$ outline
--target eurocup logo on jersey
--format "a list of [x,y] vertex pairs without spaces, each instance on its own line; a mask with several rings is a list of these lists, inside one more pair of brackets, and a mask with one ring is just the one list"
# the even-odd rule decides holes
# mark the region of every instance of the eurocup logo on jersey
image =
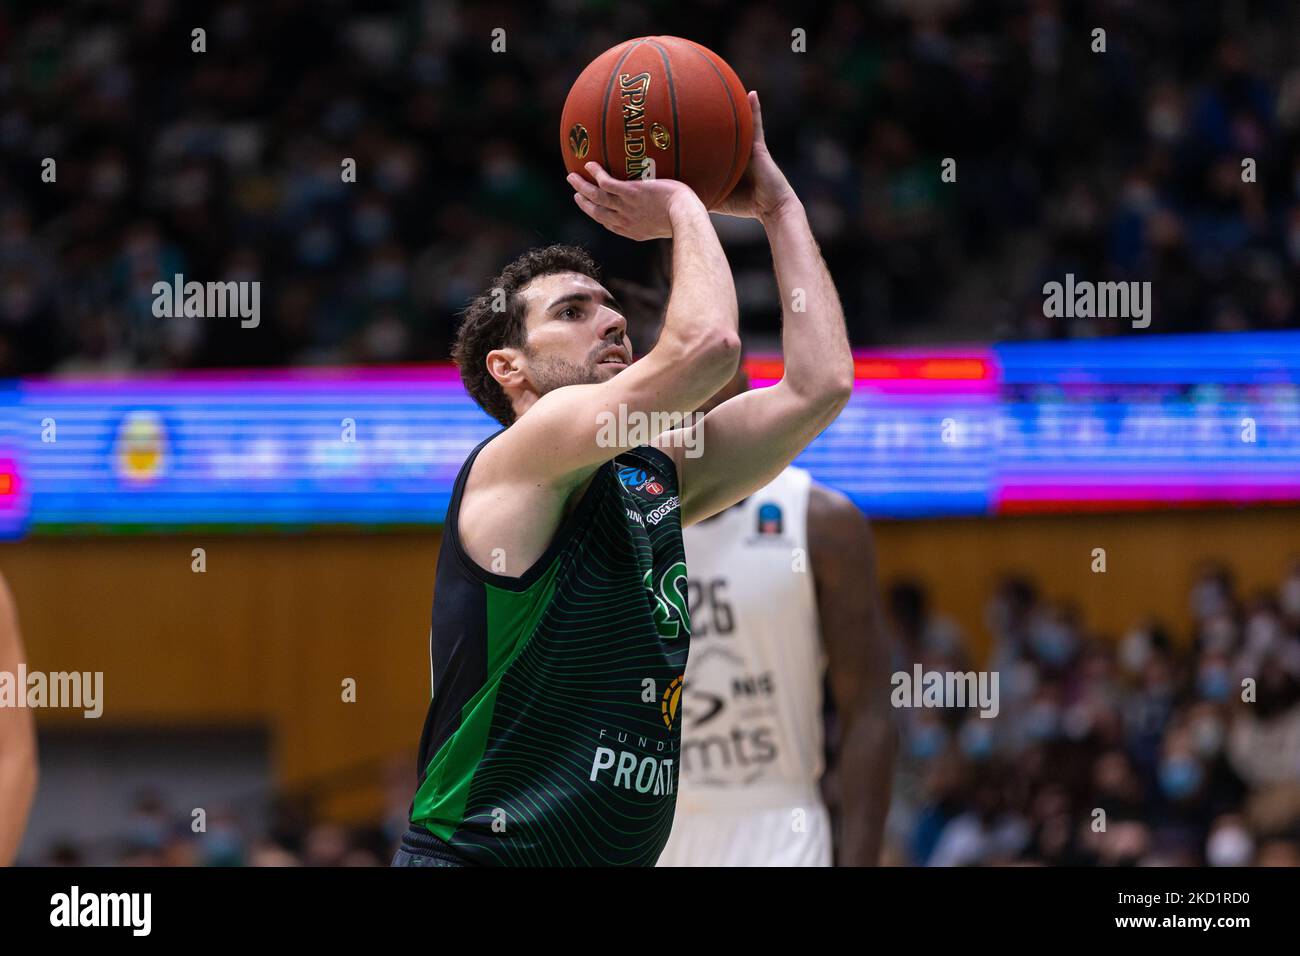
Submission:
[[758,526],[756,531],[761,535],[780,535],[782,531],[782,512],[779,505],[769,502],[761,505],[758,510],[757,519]]
[[649,475],[645,470],[630,466],[619,469],[618,476],[621,483],[626,487],[635,491],[642,491],[651,496],[656,496],[662,493],[664,489],[662,485],[655,476]]
[[766,547],[792,544],[792,540],[784,534],[784,511],[778,503],[768,501],[759,505],[755,516],[754,533],[746,537],[746,544]]

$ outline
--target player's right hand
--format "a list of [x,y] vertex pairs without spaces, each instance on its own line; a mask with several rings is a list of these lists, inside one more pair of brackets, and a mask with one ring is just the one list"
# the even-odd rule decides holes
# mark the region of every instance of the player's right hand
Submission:
[[619,180],[609,175],[598,163],[588,162],[584,167],[594,179],[594,184],[573,172],[566,178],[575,191],[575,201],[587,215],[616,234],[638,241],[671,237],[673,233],[672,218],[693,203],[703,210],[703,203],[692,189],[681,181],[667,179]]

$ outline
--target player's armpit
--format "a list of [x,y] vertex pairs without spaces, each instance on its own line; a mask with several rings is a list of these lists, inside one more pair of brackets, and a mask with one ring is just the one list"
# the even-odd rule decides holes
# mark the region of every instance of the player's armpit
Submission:
[[769,483],[837,417],[851,395],[851,384],[813,396],[801,395],[784,378],[773,386],[747,391],[723,403],[692,425],[662,433],[652,444],[673,455],[677,463],[681,487],[683,528],[725,509]]

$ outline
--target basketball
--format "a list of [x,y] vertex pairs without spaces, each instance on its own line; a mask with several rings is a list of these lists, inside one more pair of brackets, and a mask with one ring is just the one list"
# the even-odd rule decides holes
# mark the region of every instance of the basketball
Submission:
[[745,88],[733,69],[716,53],[692,41],[672,36],[652,36],[630,39],[604,52],[583,70],[571,88],[561,114],[561,145],[567,170],[591,179],[583,165],[591,160],[600,163],[610,175],[621,179],[658,178],[679,180],[690,185],[709,209],[728,197],[748,165],[753,136],[753,121]]

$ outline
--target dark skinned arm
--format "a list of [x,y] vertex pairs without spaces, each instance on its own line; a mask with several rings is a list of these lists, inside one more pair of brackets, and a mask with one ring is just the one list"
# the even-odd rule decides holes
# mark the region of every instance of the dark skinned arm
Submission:
[[868,520],[845,495],[813,483],[808,505],[808,539],[823,643],[826,650],[831,691],[841,730],[836,772],[841,796],[842,829],[839,862],[843,866],[875,866],[878,862],[889,801],[897,734],[895,718],[890,702],[890,651],[880,609],[873,538]]

